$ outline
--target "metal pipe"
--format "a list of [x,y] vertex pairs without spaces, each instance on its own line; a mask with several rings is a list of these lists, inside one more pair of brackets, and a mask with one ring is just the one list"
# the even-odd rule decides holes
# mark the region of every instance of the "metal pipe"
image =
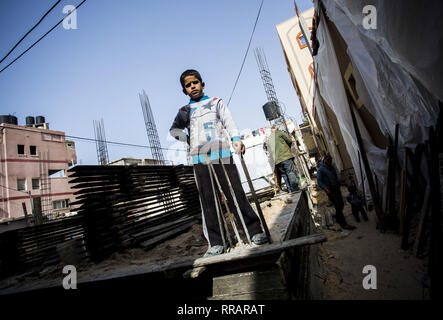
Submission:
[[219,212],[219,208],[217,204],[217,198],[215,190],[214,181],[213,183],[212,173],[210,167],[208,166],[209,173],[211,182],[211,184],[214,196],[214,200],[216,209],[217,217],[220,230],[220,233],[222,238],[223,246],[226,253],[227,249],[226,242],[222,226],[221,217],[220,218],[221,213]]
[[226,233],[230,247],[231,248],[233,248],[233,245],[230,232],[229,231],[228,226],[226,220],[226,218],[222,210],[222,206],[220,202],[220,199],[217,195],[217,204],[220,209],[221,215],[223,222]]
[[259,203],[252,182],[242,154],[239,155],[241,162],[242,166],[248,182],[255,204],[257,208],[258,215],[262,223],[263,228],[268,239],[269,243],[273,243],[271,238],[270,233],[265,220]]
[[242,213],[240,209],[230,180],[223,162],[222,158],[220,158],[220,162],[222,166],[223,171],[226,177],[231,195],[233,199],[240,219],[249,243],[251,244],[252,243],[251,240],[248,230],[244,221]]
[[[215,179],[221,194],[223,198],[223,201],[227,210],[229,218],[230,218],[231,225],[232,225],[238,241],[241,247],[243,247],[243,243],[238,232],[235,222],[233,219],[233,215],[226,200],[226,196],[224,193],[214,168],[212,164],[209,159],[210,158],[205,159],[208,161],[209,166],[213,172]],[[226,225],[226,221],[224,219],[224,221]],[[227,229],[227,226],[224,227]],[[223,219],[224,217],[222,213]]]

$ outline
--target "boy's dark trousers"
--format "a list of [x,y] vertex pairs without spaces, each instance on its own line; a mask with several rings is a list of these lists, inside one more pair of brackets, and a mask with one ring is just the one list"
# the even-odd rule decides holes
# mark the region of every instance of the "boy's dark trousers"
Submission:
[[335,208],[336,214],[336,220],[339,225],[343,227],[347,224],[346,220],[343,213],[344,204],[342,195],[340,190],[338,186],[337,188],[330,188],[330,193],[327,193],[329,199],[333,204]]
[[[194,165],[194,173],[202,207],[203,223],[203,228],[210,246],[219,245],[223,245],[220,229],[218,222],[212,187],[210,178],[208,165],[200,163]],[[247,199],[243,189],[236,165],[234,163],[232,157],[223,159],[223,163],[227,172],[237,200],[251,239],[254,234],[262,233],[260,221]],[[227,200],[231,212],[235,215],[237,228],[242,229],[241,221],[237,213],[236,207],[231,195],[228,183],[219,159],[212,162],[219,181]],[[215,189],[218,189],[215,180],[214,182]],[[221,202],[223,207],[224,210],[223,202]]]
[[351,205],[352,211],[352,213],[354,217],[357,222],[360,222],[359,213],[360,211],[363,218],[363,220],[368,221],[368,217],[366,212],[362,205]]

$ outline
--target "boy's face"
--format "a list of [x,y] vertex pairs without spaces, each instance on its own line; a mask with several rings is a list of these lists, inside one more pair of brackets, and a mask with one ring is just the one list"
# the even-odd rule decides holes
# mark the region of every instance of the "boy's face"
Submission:
[[195,76],[188,76],[184,78],[184,91],[186,95],[190,96],[190,98],[194,100],[203,96],[203,93],[204,83],[200,82]]

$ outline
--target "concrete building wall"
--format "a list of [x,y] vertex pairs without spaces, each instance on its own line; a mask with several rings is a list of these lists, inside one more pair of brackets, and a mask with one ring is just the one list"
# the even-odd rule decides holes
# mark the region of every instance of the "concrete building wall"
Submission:
[[[70,208],[53,209],[53,202],[60,200],[74,201],[73,192],[68,184],[68,179],[65,175],[65,171],[56,178],[49,177],[50,190],[44,187],[42,173],[49,175],[57,171],[66,170],[77,161],[74,142],[65,140],[65,132],[51,130],[41,127],[37,128],[11,124],[0,124],[1,159],[0,172],[0,221],[20,218],[24,216],[24,205],[29,216],[32,214],[31,199],[39,198],[43,201],[50,200],[51,202],[45,213],[59,214],[68,212]],[[24,187],[20,183],[24,181]],[[18,145],[24,146],[19,149]]]
[[[318,147],[324,151],[329,151],[333,157],[337,167],[341,170],[352,170],[352,163],[343,141],[340,125],[332,111],[326,105],[324,109],[327,120],[328,131],[332,136],[328,136],[319,120],[318,112],[318,106],[315,106],[313,100],[315,86],[313,64],[313,60],[307,44],[306,44],[299,25],[299,18],[295,16],[276,26],[290,75],[304,112],[307,112],[311,123],[313,132],[317,138]],[[312,21],[314,14],[314,7],[305,11],[301,14],[308,28],[312,29]],[[332,145],[327,143],[327,141],[333,141]],[[312,40],[306,39],[310,42]]]
[[[281,23],[276,26],[283,50],[290,75],[299,96],[304,111],[308,112],[313,120],[313,95],[314,83],[313,79],[314,75],[311,68],[313,60],[308,47],[305,43],[306,41],[310,41],[310,39],[304,39],[299,24],[299,18],[295,16]],[[314,8],[304,11],[301,15],[304,19],[308,28],[312,28],[312,20],[314,13]]]

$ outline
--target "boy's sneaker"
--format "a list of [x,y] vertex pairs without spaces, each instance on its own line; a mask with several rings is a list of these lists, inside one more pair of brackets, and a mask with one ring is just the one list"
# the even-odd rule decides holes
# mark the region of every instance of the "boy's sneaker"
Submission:
[[263,244],[268,242],[268,239],[265,233],[258,233],[260,234],[255,234],[251,239],[254,244],[259,245]]
[[224,251],[224,247],[220,245],[216,245],[209,248],[204,255],[204,257],[206,257],[218,255],[223,253]]

